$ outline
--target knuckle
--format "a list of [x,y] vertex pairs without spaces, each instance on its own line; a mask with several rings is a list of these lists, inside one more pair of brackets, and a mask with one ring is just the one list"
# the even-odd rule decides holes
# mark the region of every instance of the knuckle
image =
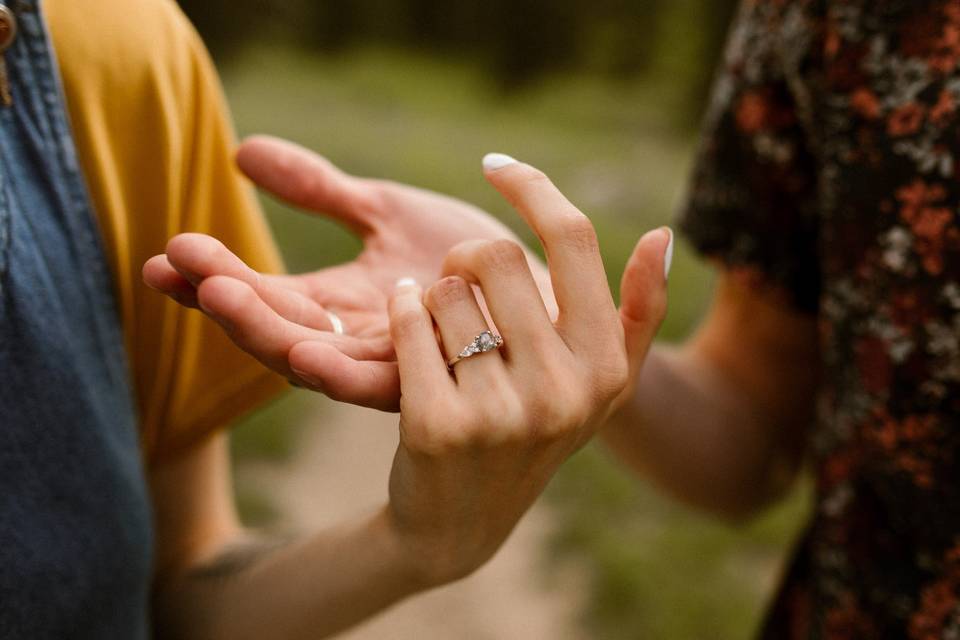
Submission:
[[618,350],[600,359],[595,368],[593,376],[598,393],[604,399],[618,395],[627,386],[629,375],[629,364],[624,348]]
[[378,216],[380,212],[394,210],[396,195],[400,187],[397,183],[382,179],[360,178],[355,181],[356,188],[353,190],[352,197],[356,207],[374,217]]
[[[419,452],[436,457],[446,457],[518,443],[529,437],[529,422],[519,397],[515,393],[507,392],[496,398],[492,397],[479,409],[464,416],[462,406],[458,414],[442,408],[422,417],[414,446]],[[442,419],[437,415],[457,415],[456,419]]]
[[505,239],[499,239],[487,243],[477,250],[477,259],[481,269],[497,273],[513,272],[526,265],[526,257],[523,250],[517,242]]
[[430,309],[446,308],[461,303],[472,294],[469,286],[464,279],[457,276],[450,276],[440,280],[430,287],[425,296],[425,303]]
[[540,439],[550,441],[560,439],[577,430],[589,417],[589,407],[577,385],[565,378],[554,376],[539,388],[531,400],[528,409],[532,420],[537,426],[537,434]]
[[557,241],[578,252],[591,253],[599,251],[599,243],[596,231],[590,220],[582,213],[578,211],[572,211],[567,214],[557,221],[554,231]]
[[515,392],[505,390],[495,399],[491,398],[484,403],[483,421],[484,426],[480,435],[486,440],[499,441],[512,439],[517,436],[521,436],[528,426],[528,422],[522,402]]
[[528,412],[531,422],[537,425],[539,433],[544,434],[553,435],[562,429],[565,418],[558,401],[557,397],[550,397],[546,394],[541,394],[531,400],[528,408]]
[[565,344],[554,334],[538,331],[532,335],[526,336],[525,341],[524,348],[531,353],[535,355],[538,361],[542,363],[547,363],[555,361],[555,355],[559,349],[565,348]]
[[448,427],[433,429],[425,429],[414,444],[414,449],[420,454],[434,458],[449,457],[467,448],[468,444],[466,435]]
[[572,434],[577,433],[586,420],[568,400],[562,403],[554,402],[545,417],[544,421],[539,424],[537,432],[537,439],[542,442],[551,443],[566,439]]
[[462,448],[473,450],[494,448],[522,439],[525,428],[524,409],[519,397],[513,389],[495,383],[492,391],[478,407],[467,416],[463,416],[457,422],[455,444]]
[[441,409],[434,412],[425,412],[405,417],[405,424],[403,432],[406,442],[406,446],[413,451],[428,457],[448,457],[466,449],[470,446],[470,431],[462,421],[457,421],[440,417],[449,415]]
[[581,392],[576,394],[571,394],[566,403],[563,413],[568,430],[573,430],[578,429],[588,421],[592,412],[592,404],[591,400],[586,393]]

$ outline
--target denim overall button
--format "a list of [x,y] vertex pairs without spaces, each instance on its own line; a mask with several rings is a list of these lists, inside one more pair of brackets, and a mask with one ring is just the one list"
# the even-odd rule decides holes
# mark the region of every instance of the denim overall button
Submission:
[[5,6],[0,5],[0,51],[6,50],[12,43],[16,36],[17,30],[17,21],[13,12]]

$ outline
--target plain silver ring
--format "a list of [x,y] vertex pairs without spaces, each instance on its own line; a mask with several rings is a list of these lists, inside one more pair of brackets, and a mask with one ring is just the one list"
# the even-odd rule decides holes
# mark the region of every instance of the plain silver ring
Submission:
[[336,335],[345,335],[345,327],[343,322],[341,318],[337,315],[329,310],[324,310],[332,326],[332,332]]

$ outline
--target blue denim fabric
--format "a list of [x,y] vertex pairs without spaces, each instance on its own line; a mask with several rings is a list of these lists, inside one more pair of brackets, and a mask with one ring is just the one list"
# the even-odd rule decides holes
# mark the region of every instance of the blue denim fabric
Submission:
[[15,105],[0,109],[0,638],[37,640],[79,638],[139,639],[148,637],[148,604],[152,559],[152,528],[137,435],[137,426],[112,283],[72,141],[55,61],[37,0],[28,1],[19,17],[20,34],[5,54]]

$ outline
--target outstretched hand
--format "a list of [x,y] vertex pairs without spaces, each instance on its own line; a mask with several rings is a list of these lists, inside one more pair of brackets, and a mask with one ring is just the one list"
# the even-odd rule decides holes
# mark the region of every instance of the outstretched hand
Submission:
[[[399,277],[411,277],[426,287],[439,279],[444,259],[451,248],[466,240],[517,239],[508,228],[477,208],[442,195],[386,181],[354,177],[343,172],[322,157],[291,143],[268,137],[254,137],[243,143],[236,158],[241,170],[260,187],[296,207],[337,220],[361,237],[364,251],[352,262],[302,275],[263,275],[252,270],[217,240],[200,234],[182,234],[169,241],[166,254],[155,256],[143,266],[144,281],[183,305],[198,308],[220,324],[238,346],[297,385],[320,391],[334,399],[384,410],[398,410],[400,395],[399,375],[389,334],[387,302]],[[545,267],[528,251],[527,258],[549,310],[555,314],[555,303]],[[344,322],[345,335],[334,335],[329,310]]]

